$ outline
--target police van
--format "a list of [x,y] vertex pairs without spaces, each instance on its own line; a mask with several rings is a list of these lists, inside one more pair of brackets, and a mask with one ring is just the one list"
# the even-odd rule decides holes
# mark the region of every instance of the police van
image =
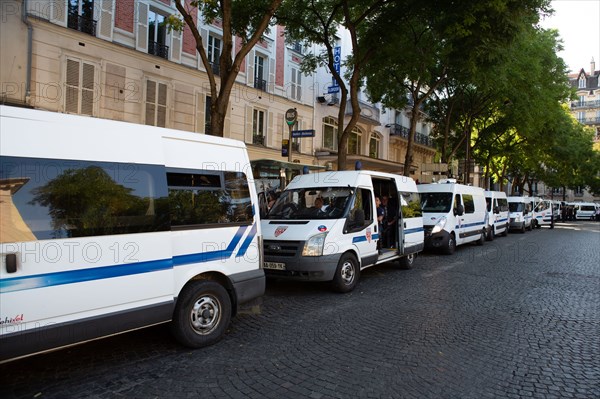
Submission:
[[368,267],[396,260],[403,269],[412,267],[416,254],[423,249],[423,228],[420,205],[416,184],[411,178],[385,173],[359,170],[355,171],[322,172],[296,176],[279,196],[273,207],[261,221],[264,240],[264,267],[266,276],[309,281],[331,281],[334,291],[348,292],[354,289],[359,279],[361,271]]
[[590,202],[581,202],[579,203],[575,203],[576,215],[575,214],[576,220],[595,220],[597,204]]
[[501,234],[505,237],[509,230],[508,203],[506,193],[499,191],[485,191],[486,207],[488,214],[488,219],[489,227],[487,235],[487,239],[491,241],[496,235]]
[[215,343],[223,336],[238,305],[264,294],[265,279],[261,264],[261,233],[257,211],[256,192],[245,145],[238,141],[141,125],[27,109],[0,106],[0,260],[0,361],[11,359],[168,321],[177,340],[188,347],[201,347]]
[[530,201],[526,197],[516,196],[508,196],[510,224],[510,229],[514,229],[524,233],[526,229],[531,231],[533,227],[533,223],[532,222],[533,218]]
[[554,220],[552,210],[552,205],[550,200],[543,199],[538,197],[525,197],[529,200],[530,207],[532,210],[532,228],[540,228],[545,225],[549,226],[553,228]]
[[483,245],[486,238],[488,219],[484,190],[480,188],[456,183],[456,179],[447,179],[436,183],[419,185],[418,188],[421,200],[425,233],[425,246],[429,249],[438,249],[447,254],[454,253],[456,246],[475,241],[479,245]]

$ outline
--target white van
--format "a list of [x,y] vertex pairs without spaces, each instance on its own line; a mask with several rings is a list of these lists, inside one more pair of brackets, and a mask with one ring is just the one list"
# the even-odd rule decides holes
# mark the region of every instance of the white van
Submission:
[[595,220],[596,208],[596,204],[591,202],[582,202],[578,203],[575,203],[576,215],[576,220]]
[[550,200],[548,200],[536,197],[530,197],[531,199],[530,205],[531,205],[533,210],[532,217],[533,228],[540,228],[545,225],[550,226],[552,229],[554,226],[554,219],[552,209],[552,204]]
[[526,229],[531,231],[533,226],[532,221],[532,216],[531,205],[529,201],[526,197],[516,196],[508,196],[510,224],[510,229],[514,229],[524,233]]
[[200,347],[214,343],[222,337],[239,304],[264,294],[265,279],[261,264],[261,233],[257,211],[256,192],[245,145],[237,141],[134,124],[27,109],[0,106],[0,337],[0,357],[2,361],[156,324],[170,321],[175,338],[188,347]]
[[441,249],[447,254],[454,253],[456,246],[475,241],[479,245],[484,245],[488,215],[486,205],[484,190],[481,188],[459,184],[452,180],[443,180],[438,183],[418,185],[421,201],[425,233],[425,247],[431,249]]
[[[411,268],[415,255],[423,249],[423,228],[420,205],[416,183],[410,178],[391,174],[368,171],[340,171],[336,172],[324,172],[296,176],[279,196],[275,204],[261,222],[264,239],[265,272],[267,276],[310,281],[332,281],[334,290],[347,293],[355,288],[362,270],[371,266],[398,259],[400,267]],[[378,210],[375,197],[381,198],[382,203]],[[378,222],[378,215],[384,218],[387,209],[387,217],[382,222]]]
[[485,191],[486,207],[488,214],[488,220],[489,226],[487,238],[489,241],[493,240],[496,235],[501,234],[505,237],[509,230],[508,203],[506,193],[499,191]]

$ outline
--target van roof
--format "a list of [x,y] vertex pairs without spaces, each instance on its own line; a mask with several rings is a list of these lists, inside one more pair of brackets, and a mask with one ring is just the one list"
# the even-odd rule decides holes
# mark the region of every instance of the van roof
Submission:
[[439,192],[462,193],[484,195],[484,189],[479,187],[471,186],[455,183],[434,183],[430,184],[422,184],[418,186],[419,192],[423,192],[432,193]]
[[286,188],[317,187],[349,187],[354,187],[363,184],[367,184],[371,177],[393,180],[394,179],[399,189],[411,192],[417,192],[417,186],[412,178],[389,173],[363,170],[357,171],[325,171],[295,176]]

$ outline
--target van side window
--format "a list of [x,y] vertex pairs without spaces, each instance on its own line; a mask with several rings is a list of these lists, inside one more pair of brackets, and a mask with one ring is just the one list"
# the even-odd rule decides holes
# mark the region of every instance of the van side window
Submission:
[[459,205],[462,205],[461,198],[460,194],[456,194],[454,200],[453,210],[455,215],[457,214],[457,209]]
[[169,230],[167,192],[164,176],[164,166],[131,164],[17,157],[2,157],[0,161],[0,212],[2,219],[0,226],[0,242],[11,242],[149,232]]
[[498,200],[497,198],[499,208],[501,212],[507,212],[508,210],[508,203],[507,199],[503,198],[499,198]]
[[403,218],[408,218],[421,217],[422,215],[420,197],[418,193],[401,193],[401,209]]
[[473,196],[469,194],[463,194],[463,198],[465,214],[470,214],[475,212],[475,207],[474,203]]
[[200,171],[192,171],[172,169],[168,169],[167,174],[168,195],[170,208],[171,222],[172,226],[195,228],[218,224],[252,224],[253,212],[249,188],[245,174],[238,172]]
[[348,226],[351,228],[361,228],[372,223],[373,219],[373,214],[372,210],[373,204],[371,191],[367,189],[357,189],[355,194],[350,212],[348,218]]

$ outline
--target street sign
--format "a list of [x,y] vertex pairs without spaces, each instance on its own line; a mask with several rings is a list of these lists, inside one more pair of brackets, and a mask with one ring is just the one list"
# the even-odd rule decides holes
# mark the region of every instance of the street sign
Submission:
[[291,108],[286,111],[285,118],[286,122],[290,127],[295,124],[295,123],[297,119],[297,110],[292,108]]
[[282,146],[281,153],[282,157],[288,157],[289,146],[289,142],[288,139],[283,139],[282,142]]
[[313,129],[307,129],[305,130],[293,130],[292,133],[292,138],[312,137],[316,136],[315,135],[315,130]]
[[328,89],[328,94],[338,93],[340,91],[340,87],[338,86],[329,86]]

